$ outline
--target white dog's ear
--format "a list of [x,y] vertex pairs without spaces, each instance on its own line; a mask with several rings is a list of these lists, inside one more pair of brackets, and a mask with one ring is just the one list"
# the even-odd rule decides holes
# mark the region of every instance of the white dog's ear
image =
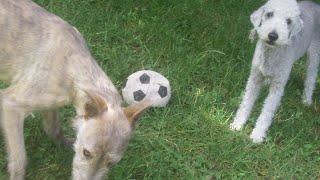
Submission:
[[302,19],[300,17],[298,18],[297,18],[296,22],[291,25],[293,25],[290,33],[289,38],[293,37],[294,36],[299,33],[304,26],[303,23]]
[[257,10],[253,12],[250,16],[251,23],[252,23],[254,27],[253,28],[250,33],[249,38],[251,41],[252,42],[254,41],[256,34],[256,32],[258,27],[261,26],[263,13],[264,13],[264,9],[265,9],[263,5],[262,7],[261,7]]
[[264,12],[265,7],[263,6],[261,7],[257,10],[253,12],[250,16],[251,23],[253,24],[254,28],[255,29],[256,29],[260,26],[262,21],[262,17]]

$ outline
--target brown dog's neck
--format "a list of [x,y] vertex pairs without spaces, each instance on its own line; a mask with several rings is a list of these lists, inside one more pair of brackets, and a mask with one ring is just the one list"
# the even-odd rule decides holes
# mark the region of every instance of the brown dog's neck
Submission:
[[122,101],[122,99],[116,88],[108,77],[92,57],[83,58],[77,57],[79,58],[74,59],[72,63],[68,66],[74,66],[69,68],[71,76],[73,80],[74,92],[74,105],[77,111],[77,115],[82,115],[84,108],[85,104],[88,100],[88,97],[85,91],[90,91],[98,93],[105,97],[107,101],[111,104],[115,104],[120,105]]

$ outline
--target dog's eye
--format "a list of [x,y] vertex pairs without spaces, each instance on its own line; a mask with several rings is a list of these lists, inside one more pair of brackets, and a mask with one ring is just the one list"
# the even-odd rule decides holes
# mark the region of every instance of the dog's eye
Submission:
[[273,16],[274,13],[272,12],[268,12],[266,15],[267,19],[268,18],[274,17]]
[[290,25],[292,22],[292,20],[288,18],[289,19],[286,19],[287,24]]
[[83,154],[86,158],[90,158],[91,157],[91,153],[86,149],[83,150]]

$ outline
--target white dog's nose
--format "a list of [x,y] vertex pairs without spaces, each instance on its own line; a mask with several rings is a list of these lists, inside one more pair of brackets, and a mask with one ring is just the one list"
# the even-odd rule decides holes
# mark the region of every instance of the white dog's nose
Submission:
[[271,42],[273,42],[277,40],[278,38],[278,34],[276,32],[272,32],[268,34],[268,37]]

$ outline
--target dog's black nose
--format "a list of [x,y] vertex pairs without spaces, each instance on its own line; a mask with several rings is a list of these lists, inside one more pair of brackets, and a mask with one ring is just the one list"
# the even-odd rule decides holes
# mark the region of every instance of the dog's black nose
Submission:
[[276,41],[278,38],[278,34],[276,32],[272,32],[268,34],[268,37],[270,41]]

